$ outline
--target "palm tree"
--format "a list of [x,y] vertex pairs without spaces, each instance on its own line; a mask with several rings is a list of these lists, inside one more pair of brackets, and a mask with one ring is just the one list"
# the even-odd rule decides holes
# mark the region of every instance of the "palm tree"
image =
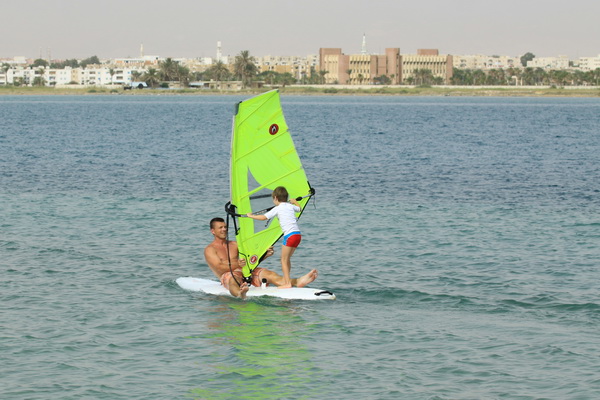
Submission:
[[111,69],[110,67],[109,72],[111,79],[111,83],[109,84],[113,85],[113,76],[115,75],[115,71],[112,67]]
[[428,69],[416,69],[414,72],[415,84],[420,85],[429,85],[433,83],[434,79],[434,77],[432,71]]
[[502,85],[506,84],[505,73],[503,69],[491,69],[488,74],[488,82],[486,83],[493,85]]
[[346,72],[348,76],[347,80],[347,84],[351,84],[351,79],[352,69],[347,69]]
[[568,78],[569,74],[567,71],[557,70],[552,70],[550,76],[551,74],[551,78],[556,85],[560,86],[564,86],[565,83]]
[[595,85],[598,86],[600,85],[600,68],[596,68],[593,72],[592,70],[592,79],[595,81]]
[[375,84],[386,85],[390,85],[392,81],[391,78],[384,74],[383,75],[372,78]]
[[279,74],[276,72],[271,70],[267,70],[259,74],[260,77],[264,79],[266,84],[271,85],[275,82]]
[[159,77],[164,81],[175,81],[178,74],[178,63],[171,58],[168,58],[163,61],[159,63]]
[[44,69],[43,67],[39,69],[38,68],[36,75],[39,74],[39,76],[35,76],[35,77],[32,84],[34,86],[44,86],[46,81],[45,82],[44,75]]
[[234,68],[235,74],[241,79],[243,88],[247,86],[251,83],[252,79],[257,73],[258,69],[255,63],[255,58],[251,56],[248,50],[242,50],[240,54],[235,57]]
[[10,68],[10,65],[6,63],[4,63],[1,68],[5,76],[5,86],[8,85],[8,77],[7,72]]
[[453,68],[453,71],[451,79],[450,77],[450,82],[454,85],[467,85],[467,81],[469,73],[470,70],[465,69]]
[[527,67],[523,69],[522,77],[522,81],[524,85],[533,85],[534,83],[534,69],[531,67]]
[[186,87],[189,85],[190,77],[190,71],[187,67],[177,64],[177,68],[176,72],[177,76],[177,80],[179,81],[182,86]]
[[281,84],[284,88],[286,85],[290,85],[296,83],[296,79],[295,78],[291,73],[287,72],[286,73],[280,74],[277,78],[277,82]]
[[321,70],[319,71],[320,79],[321,84],[325,84],[326,80],[325,75],[326,75],[330,72],[325,70]]
[[473,70],[472,84],[475,85],[483,85],[485,82],[486,77],[485,73],[481,70],[475,70],[474,72]]
[[227,66],[221,61],[218,61],[211,66],[211,67],[206,70],[207,75],[212,79],[216,81],[223,81],[228,79],[230,72]]
[[147,72],[142,75],[142,80],[147,83],[150,87],[156,87],[160,81],[157,70],[153,68],[149,68]]

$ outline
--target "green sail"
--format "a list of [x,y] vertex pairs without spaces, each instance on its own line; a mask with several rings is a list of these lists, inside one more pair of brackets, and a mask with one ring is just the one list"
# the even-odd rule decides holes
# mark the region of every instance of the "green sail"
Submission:
[[[244,216],[250,212],[256,213],[274,206],[270,194],[278,186],[285,186],[291,198],[306,197],[299,201],[303,211],[310,198],[311,189],[289,132],[281,107],[278,90],[274,90],[238,103],[233,123],[230,178],[231,186],[231,203],[235,208],[235,212]],[[240,256],[246,258],[246,265],[243,269],[243,277],[249,277],[253,269],[257,267],[269,247],[275,244],[282,234],[277,218],[268,223],[247,218],[238,218],[236,235]]]

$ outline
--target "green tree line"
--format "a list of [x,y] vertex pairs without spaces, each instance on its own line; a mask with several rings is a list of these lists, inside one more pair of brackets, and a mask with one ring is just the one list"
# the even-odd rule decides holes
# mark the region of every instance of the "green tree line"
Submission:
[[[262,81],[269,85],[312,84],[325,84],[328,71],[317,71],[312,66],[309,74],[305,74],[298,79],[291,74],[272,71],[259,72],[255,59],[247,49],[237,55],[231,68],[219,60],[202,72],[192,72],[186,67],[171,58],[161,61],[156,68],[151,68],[144,72],[133,72],[133,81],[145,81],[151,87],[166,85],[170,82],[178,82],[183,86],[188,86],[191,81],[229,81],[236,80],[241,81],[244,87],[250,86],[253,81]],[[487,85],[501,86],[505,85],[532,86],[582,86],[587,85],[600,86],[600,68],[593,71],[565,70],[547,70],[540,68],[522,68],[493,69],[487,70],[454,68],[450,84],[470,86]],[[80,61],[73,59],[51,64],[42,59],[35,60],[30,67],[42,70],[48,67],[55,69],[85,67],[91,64],[102,64],[96,55]],[[418,69],[402,83],[416,85],[443,85],[445,80],[428,69]],[[370,83],[360,74],[356,83],[391,84],[393,77],[382,76],[374,77]],[[524,65],[535,55],[528,53],[520,59]],[[43,85],[43,80],[38,80],[34,84]],[[115,69],[110,69],[111,77],[115,74]],[[6,64],[3,68],[4,72],[10,67]]]
[[587,85],[600,86],[600,68],[593,71],[567,70],[547,70],[540,68],[534,68],[528,67],[523,69],[516,68],[483,70],[465,69],[459,69],[455,68],[450,82],[454,85],[492,85],[497,86],[508,85],[531,86],[583,86]]

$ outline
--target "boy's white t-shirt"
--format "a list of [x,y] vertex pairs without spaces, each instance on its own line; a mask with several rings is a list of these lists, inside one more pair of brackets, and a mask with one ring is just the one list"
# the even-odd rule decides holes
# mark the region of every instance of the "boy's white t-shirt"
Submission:
[[300,207],[294,205],[290,203],[284,202],[286,203],[281,203],[269,211],[263,214],[270,220],[276,216],[278,217],[280,225],[284,235],[286,235],[292,232],[298,232],[300,231],[295,214],[296,213],[301,211]]

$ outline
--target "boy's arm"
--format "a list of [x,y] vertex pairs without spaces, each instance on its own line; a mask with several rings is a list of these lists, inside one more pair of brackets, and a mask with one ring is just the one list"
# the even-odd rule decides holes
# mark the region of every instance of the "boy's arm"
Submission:
[[297,209],[293,211],[297,212],[300,212],[301,210],[300,204],[298,202],[295,198],[293,198],[289,200],[290,203],[294,205]]
[[264,215],[255,215],[251,213],[247,213],[247,217],[257,220],[267,220],[268,218]]

